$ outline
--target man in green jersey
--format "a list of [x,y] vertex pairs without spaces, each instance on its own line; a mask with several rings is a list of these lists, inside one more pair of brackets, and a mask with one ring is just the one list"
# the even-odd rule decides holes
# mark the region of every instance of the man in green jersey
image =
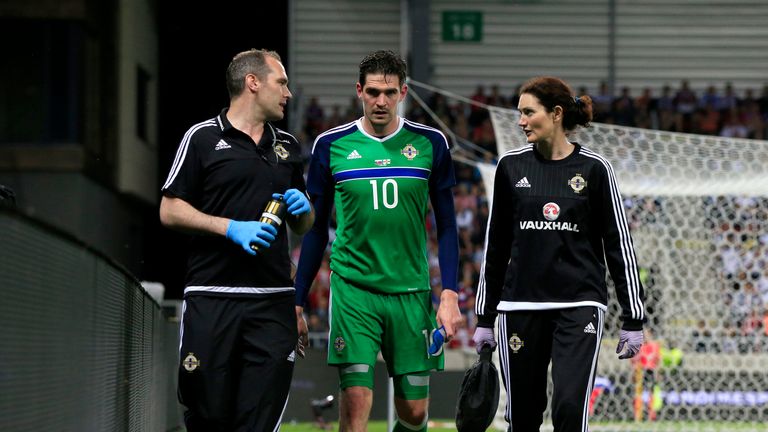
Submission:
[[[357,94],[363,105],[365,115],[356,121],[329,130],[318,136],[313,147],[306,187],[316,209],[316,222],[304,239],[295,283],[300,334],[306,335],[307,328],[302,316],[307,295],[327,245],[330,210],[335,202],[337,227],[331,255],[331,285],[328,363],[338,367],[341,391],[340,408],[340,431],[365,431],[372,403],[373,367],[380,350],[395,386],[395,405],[398,417],[394,431],[426,431],[430,370],[443,370],[442,350],[429,354],[433,331],[442,326],[448,340],[462,323],[457,294],[458,243],[452,191],[455,181],[452,162],[445,136],[438,130],[398,117],[396,109],[407,93],[405,62],[392,51],[377,51],[367,56],[360,64]],[[426,220],[430,201],[434,210],[443,288],[437,315],[432,308],[427,252]]]

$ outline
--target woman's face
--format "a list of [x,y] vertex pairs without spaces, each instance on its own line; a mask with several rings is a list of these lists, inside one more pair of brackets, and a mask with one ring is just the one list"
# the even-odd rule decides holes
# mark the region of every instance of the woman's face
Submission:
[[520,114],[520,119],[518,124],[526,135],[528,143],[552,142],[554,138],[556,129],[556,114],[553,112],[548,112],[545,107],[541,104],[538,98],[529,93],[525,93],[520,96],[518,107]]

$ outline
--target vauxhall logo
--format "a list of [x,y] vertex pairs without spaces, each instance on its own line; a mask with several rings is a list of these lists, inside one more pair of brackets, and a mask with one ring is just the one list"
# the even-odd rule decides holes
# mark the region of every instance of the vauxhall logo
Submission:
[[578,225],[568,222],[542,221],[520,221],[520,229],[523,230],[533,229],[538,230],[547,230],[564,231],[579,232]]
[[579,232],[578,225],[568,222],[560,222],[556,221],[560,215],[560,208],[558,204],[553,202],[550,202],[545,204],[542,210],[542,214],[547,221],[520,221],[520,229],[523,230],[531,229],[538,230],[547,230],[564,231]]

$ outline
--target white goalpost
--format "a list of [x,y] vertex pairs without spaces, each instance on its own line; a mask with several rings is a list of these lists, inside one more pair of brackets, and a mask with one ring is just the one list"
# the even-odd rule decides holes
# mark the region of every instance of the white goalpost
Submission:
[[[623,197],[646,292],[650,332],[659,361],[631,362],[617,360],[614,352],[620,326],[619,311],[609,276],[610,302],[595,388],[592,395],[590,429],[596,431],[763,431],[768,420],[768,141],[725,138],[631,128],[595,123],[590,128],[577,130],[570,139],[605,156],[614,167]],[[484,105],[488,109],[495,133],[498,155],[527,143],[517,124],[518,111]],[[466,156],[472,152],[458,151],[456,159],[478,167],[490,200],[494,167]],[[472,103],[469,99],[411,80],[410,85],[441,93],[453,102]],[[548,410],[542,430],[552,430]],[[502,431],[506,426],[502,419],[494,423]]]

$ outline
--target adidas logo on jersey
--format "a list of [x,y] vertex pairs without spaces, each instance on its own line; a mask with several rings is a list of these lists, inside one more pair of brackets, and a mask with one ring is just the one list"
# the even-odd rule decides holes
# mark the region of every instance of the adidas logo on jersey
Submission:
[[359,159],[363,157],[358,153],[358,151],[357,150],[353,150],[348,156],[347,158],[348,160]]
[[587,333],[596,334],[596,330],[592,322],[589,322],[585,328],[584,329],[584,333]]
[[532,186],[531,185],[528,180],[527,177],[524,177],[518,181],[515,186],[515,187],[519,188],[522,187],[529,188]]
[[224,149],[229,149],[232,147],[222,139],[216,144],[215,149],[216,151]]

